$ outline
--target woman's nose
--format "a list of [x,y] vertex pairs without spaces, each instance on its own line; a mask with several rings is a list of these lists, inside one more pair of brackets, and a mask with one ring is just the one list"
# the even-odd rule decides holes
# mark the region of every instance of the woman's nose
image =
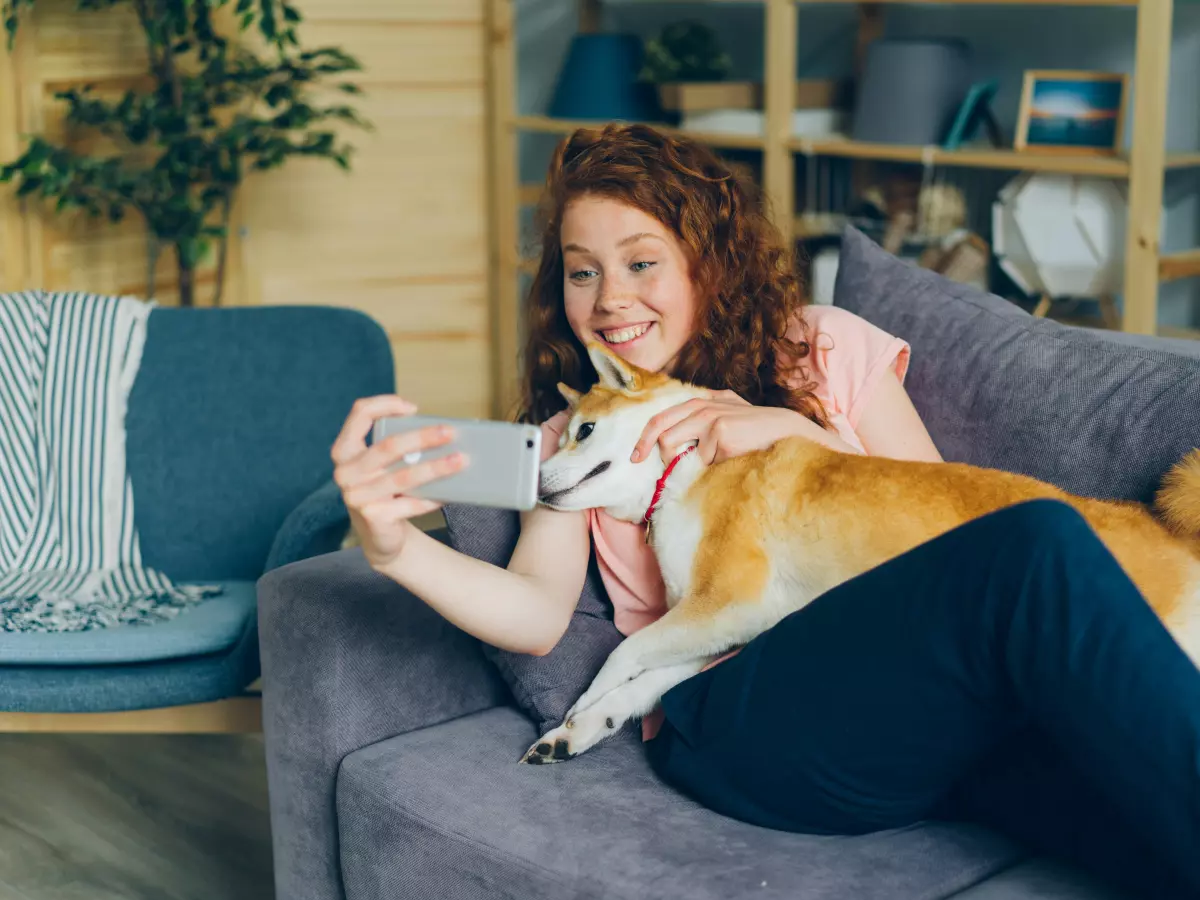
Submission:
[[605,281],[597,297],[596,308],[603,311],[609,311],[627,308],[633,303],[634,297],[632,292],[623,288],[619,285]]

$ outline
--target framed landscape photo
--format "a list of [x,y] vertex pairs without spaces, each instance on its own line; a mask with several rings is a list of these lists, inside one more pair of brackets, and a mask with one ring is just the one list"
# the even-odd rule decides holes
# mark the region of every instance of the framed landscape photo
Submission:
[[1128,74],[1062,70],[1027,70],[1025,74],[1014,144],[1017,151],[1090,155],[1116,155],[1120,152],[1127,109]]

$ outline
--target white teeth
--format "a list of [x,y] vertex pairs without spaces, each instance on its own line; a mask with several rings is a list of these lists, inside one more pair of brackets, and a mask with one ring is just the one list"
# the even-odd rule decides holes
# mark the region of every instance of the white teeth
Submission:
[[649,324],[645,324],[623,329],[618,331],[600,332],[605,341],[612,344],[623,343],[631,340],[644,334],[650,328]]

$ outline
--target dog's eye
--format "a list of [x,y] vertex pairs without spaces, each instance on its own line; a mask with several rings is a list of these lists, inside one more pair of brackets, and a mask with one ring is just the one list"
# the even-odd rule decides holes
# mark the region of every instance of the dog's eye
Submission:
[[594,428],[594,423],[586,422],[580,425],[576,434],[576,441],[581,442],[587,438],[592,432]]

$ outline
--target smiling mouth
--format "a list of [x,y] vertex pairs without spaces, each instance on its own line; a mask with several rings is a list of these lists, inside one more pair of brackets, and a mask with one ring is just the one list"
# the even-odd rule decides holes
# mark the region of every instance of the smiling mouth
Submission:
[[568,487],[539,497],[540,502],[548,506],[552,506],[588,481],[608,470],[611,466],[611,461],[603,461],[590,471],[577,483]]
[[597,331],[596,333],[610,346],[625,346],[631,344],[643,336],[653,327],[653,323],[643,323],[638,325],[624,326],[620,328]]

